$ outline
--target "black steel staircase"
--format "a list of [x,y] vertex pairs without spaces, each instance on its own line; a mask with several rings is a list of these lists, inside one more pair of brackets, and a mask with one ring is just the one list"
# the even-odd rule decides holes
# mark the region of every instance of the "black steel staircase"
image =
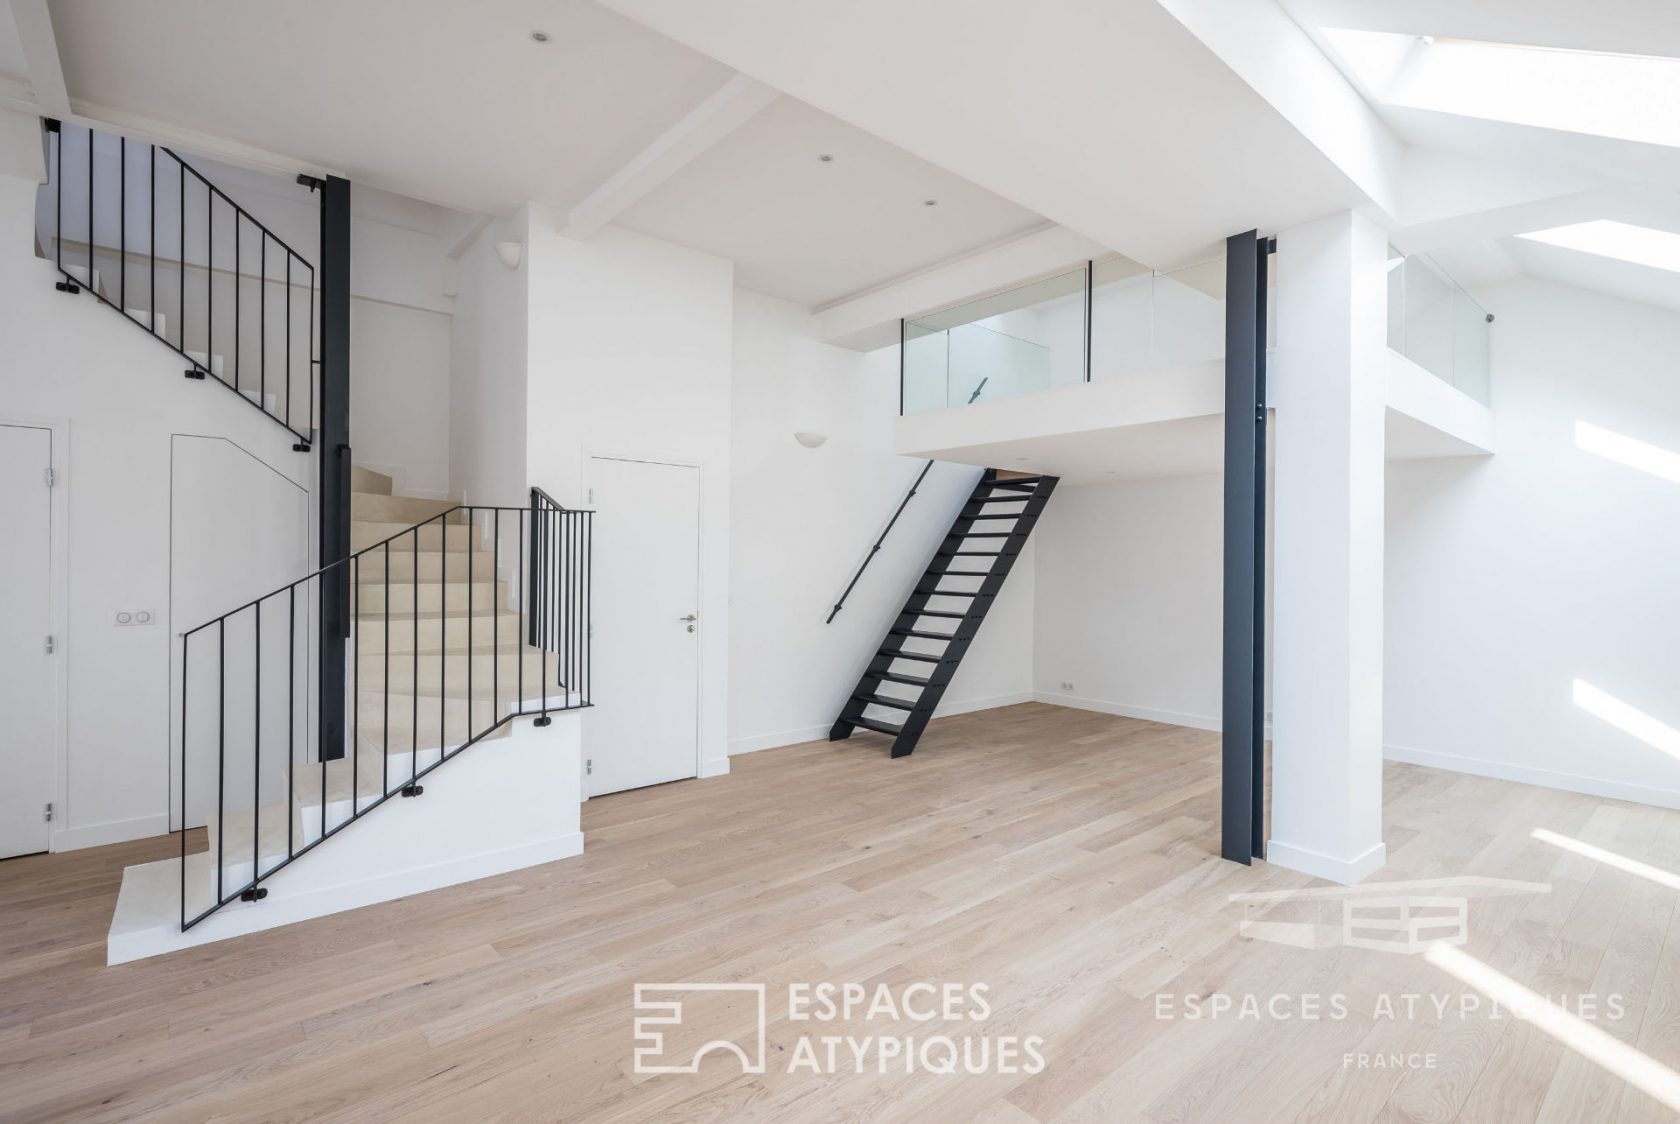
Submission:
[[910,755],[1057,484],[1057,477],[1006,474],[988,468],[982,475],[852,693],[830,733],[830,740],[846,739],[858,728],[893,736],[892,758]]

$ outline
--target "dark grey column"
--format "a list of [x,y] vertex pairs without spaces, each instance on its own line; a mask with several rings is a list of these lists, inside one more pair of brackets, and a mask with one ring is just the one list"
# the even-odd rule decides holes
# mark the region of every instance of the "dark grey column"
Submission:
[[1264,700],[1263,644],[1264,636],[1266,430],[1264,352],[1266,241],[1253,230],[1227,239],[1223,540],[1224,546],[1222,700],[1222,857],[1245,865],[1263,852]]
[[[321,186],[320,313],[320,411],[317,447],[320,457],[319,519],[320,566],[327,566],[350,553],[351,454],[349,428],[350,300],[350,181],[329,176]],[[345,755],[346,679],[346,646],[350,633],[350,568],[345,566],[323,577],[320,588],[319,731],[322,758],[331,760]]]

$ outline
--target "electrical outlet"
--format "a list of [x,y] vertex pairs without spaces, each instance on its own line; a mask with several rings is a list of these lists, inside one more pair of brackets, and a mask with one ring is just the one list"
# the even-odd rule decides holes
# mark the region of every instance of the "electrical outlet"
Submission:
[[155,613],[150,610],[118,610],[115,615],[115,623],[119,626],[145,626],[155,623]]
[[1072,692],[1074,689],[1074,684],[1070,681],[1064,681],[1060,683],[1060,689],[1065,692]]

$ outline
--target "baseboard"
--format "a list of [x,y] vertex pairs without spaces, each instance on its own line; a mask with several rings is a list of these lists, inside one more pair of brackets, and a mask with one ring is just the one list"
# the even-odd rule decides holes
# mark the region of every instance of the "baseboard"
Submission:
[[[814,741],[826,740],[833,721],[817,726],[811,726],[734,739],[728,743],[728,752],[731,756]],[[1034,701],[1034,694],[1029,691],[1018,692],[942,704],[934,713],[935,719]]]
[[702,759],[699,763],[697,778],[706,778],[728,774],[730,770],[729,760],[727,756]]
[[1680,791],[1465,756],[1442,753],[1384,744],[1385,759],[1416,765],[1575,792],[1583,794],[1680,810]]
[[1386,843],[1378,842],[1359,854],[1346,859],[1331,856],[1303,847],[1272,839],[1266,845],[1265,862],[1344,885],[1355,885],[1383,866],[1386,861]]
[[[574,832],[557,837],[400,871],[358,882],[320,887],[303,887],[287,893],[284,870],[267,881],[276,890],[266,902],[252,904],[232,903],[188,931],[181,933],[176,916],[130,920],[131,929],[120,933],[114,925],[107,947],[108,966],[257,932],[569,858],[583,853],[584,833]],[[122,893],[157,897],[149,883],[161,881],[170,890],[179,876],[179,860],[166,860],[126,870]],[[124,918],[124,903],[119,895],[117,918]]]
[[1085,698],[1058,691],[1037,691],[1032,695],[1036,701],[1079,709],[1171,725],[1214,731],[1221,729],[1218,718],[1138,706],[1130,704]]
[[56,830],[51,833],[49,847],[53,853],[125,842],[169,834],[170,828],[167,812],[147,816]]
[[732,756],[807,742],[827,739],[832,723],[748,737],[733,739],[728,744],[728,754]]

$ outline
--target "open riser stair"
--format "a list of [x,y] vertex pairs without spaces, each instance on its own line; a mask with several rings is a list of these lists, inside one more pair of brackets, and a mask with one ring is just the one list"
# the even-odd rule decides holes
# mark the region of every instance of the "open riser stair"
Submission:
[[984,470],[843,708],[830,733],[830,740],[844,740],[859,728],[893,737],[892,757],[911,754],[1057,484],[1055,477]]

